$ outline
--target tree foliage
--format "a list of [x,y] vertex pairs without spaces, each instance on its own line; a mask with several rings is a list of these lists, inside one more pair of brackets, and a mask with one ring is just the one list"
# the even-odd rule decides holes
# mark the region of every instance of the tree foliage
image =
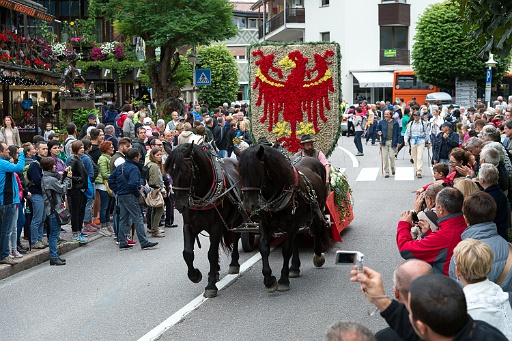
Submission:
[[[238,30],[232,22],[233,7],[228,0],[146,0],[142,1],[124,0],[104,0],[102,10],[109,19],[115,20],[115,26],[117,31],[126,37],[139,36],[144,39],[148,74],[156,98],[159,103],[163,102],[172,83],[181,62],[179,52],[188,46],[199,45],[207,45],[214,41],[219,41],[227,39],[235,35]],[[160,56],[157,56],[156,48],[160,48]]]
[[[458,19],[459,8],[457,4],[449,2],[430,5],[418,20],[415,41],[412,52],[412,64],[416,74],[422,81],[435,85],[442,88],[453,89],[457,77],[461,80],[469,80],[476,81],[480,88],[485,84],[485,75],[487,56],[479,56],[479,45],[467,40],[463,28]],[[510,64],[510,57],[506,58],[494,58],[499,63],[493,69],[493,84],[499,83]]]
[[223,44],[217,44],[205,47],[198,48],[198,54],[200,61],[198,68],[211,70],[211,86],[199,86],[199,99],[205,102],[208,106],[213,108],[226,102],[230,103],[235,100],[239,86],[238,79],[238,70],[237,63],[229,49]]
[[502,57],[509,56],[512,46],[512,1],[494,0],[451,0],[460,5],[460,15],[463,19],[463,23],[464,31],[470,40],[476,40],[481,47],[480,51],[482,55],[486,52],[490,52],[495,53]]

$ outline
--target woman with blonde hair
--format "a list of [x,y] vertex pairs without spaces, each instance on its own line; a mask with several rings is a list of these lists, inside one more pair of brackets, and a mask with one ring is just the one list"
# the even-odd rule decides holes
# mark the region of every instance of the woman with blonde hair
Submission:
[[461,191],[464,197],[465,198],[476,192],[480,190],[476,184],[476,183],[471,180],[471,179],[459,177],[454,179],[454,183],[453,187],[456,188]]
[[[148,163],[149,171],[149,175],[148,184],[150,188],[155,190],[159,190],[164,198],[166,197],[167,193],[164,185],[163,176],[163,167],[162,160],[163,152],[158,148],[153,148],[149,154],[149,158],[150,162]],[[151,207],[151,233],[153,237],[166,237],[163,231],[159,229],[160,220],[164,211],[164,206],[160,207]]]

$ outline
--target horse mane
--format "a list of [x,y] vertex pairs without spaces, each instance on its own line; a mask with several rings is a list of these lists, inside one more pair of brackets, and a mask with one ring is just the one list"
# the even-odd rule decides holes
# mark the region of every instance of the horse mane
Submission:
[[179,165],[183,163],[186,158],[193,157],[195,163],[200,171],[201,177],[204,177],[210,179],[213,177],[213,173],[209,157],[208,156],[205,151],[203,151],[202,147],[196,144],[192,144],[192,155],[188,156],[185,156],[185,152],[190,148],[191,143],[186,143],[179,146],[170,153],[166,161],[165,166],[165,171],[170,174],[172,174],[172,169],[174,165]]
[[[249,179],[259,177],[263,177],[264,174],[255,174],[256,172],[261,171],[265,172],[272,183],[282,185],[289,187],[295,183],[295,175],[292,166],[281,152],[274,148],[268,146],[258,145],[254,145],[245,150],[244,151],[239,161],[239,171],[242,179]],[[255,167],[255,165],[260,162],[259,156],[260,148],[263,148],[263,157],[262,161],[264,165],[263,167]]]

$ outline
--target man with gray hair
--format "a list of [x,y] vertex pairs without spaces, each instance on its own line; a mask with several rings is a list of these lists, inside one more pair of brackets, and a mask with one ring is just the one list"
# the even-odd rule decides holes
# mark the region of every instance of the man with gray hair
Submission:
[[500,132],[493,125],[489,124],[484,126],[481,132],[481,139],[485,142],[489,141],[500,142],[501,140]]
[[105,128],[104,132],[105,136],[104,137],[104,141],[111,141],[113,145],[114,149],[114,152],[117,152],[118,148],[118,141],[116,137],[115,136],[115,127],[112,125],[107,125]]
[[326,331],[323,338],[323,341],[374,341],[377,339],[375,337],[368,328],[356,322],[340,321],[332,324]]
[[508,231],[511,222],[510,215],[510,206],[507,198],[505,194],[498,185],[499,172],[495,166],[489,163],[483,163],[480,168],[478,180],[485,192],[492,196],[495,201],[497,206],[496,214],[494,221],[497,227],[498,234],[506,240],[508,241]]
[[127,116],[125,120],[122,129],[124,138],[125,137],[127,137],[133,140],[136,136],[135,131],[135,125],[133,120],[135,115],[135,114],[132,110],[128,111]]
[[500,154],[497,149],[486,145],[482,150],[480,157],[480,161],[483,165],[483,163],[489,163],[497,167],[499,173],[499,177],[498,184],[502,191],[506,193],[509,189],[509,176],[506,168],[504,164],[500,159]]

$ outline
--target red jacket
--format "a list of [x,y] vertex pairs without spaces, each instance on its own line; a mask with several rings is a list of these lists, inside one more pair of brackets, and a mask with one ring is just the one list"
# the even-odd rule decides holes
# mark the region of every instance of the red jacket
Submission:
[[461,234],[467,227],[461,212],[457,214],[448,216],[438,222],[439,230],[433,232],[429,230],[424,238],[420,240],[413,240],[410,231],[412,226],[409,222],[399,221],[397,229],[397,245],[402,257],[406,259],[414,258],[426,261],[432,265],[435,273],[441,273],[448,275],[450,261],[455,247],[461,240]]

